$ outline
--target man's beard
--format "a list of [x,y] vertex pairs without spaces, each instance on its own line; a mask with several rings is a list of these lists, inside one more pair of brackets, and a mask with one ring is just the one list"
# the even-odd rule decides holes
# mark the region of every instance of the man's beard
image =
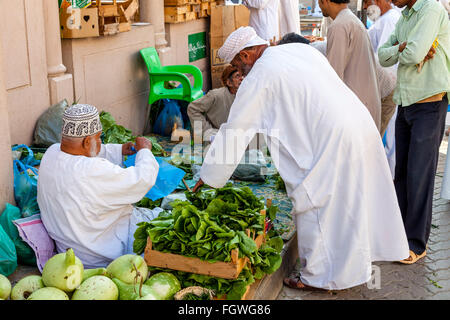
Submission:
[[98,146],[97,141],[96,139],[92,139],[92,141],[89,152],[89,156],[92,157],[96,157],[98,155],[97,148]]

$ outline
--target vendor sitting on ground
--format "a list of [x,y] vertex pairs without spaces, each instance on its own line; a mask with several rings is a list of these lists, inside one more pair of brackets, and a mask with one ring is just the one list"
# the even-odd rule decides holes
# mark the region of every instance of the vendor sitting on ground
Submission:
[[[86,268],[104,267],[117,257],[132,252],[133,235],[138,222],[152,220],[162,210],[158,208],[152,211],[144,208],[136,208],[131,205],[142,199],[155,183],[159,166],[151,151],[152,146],[150,141],[143,137],[136,138],[136,143],[116,144],[101,144],[102,127],[97,109],[93,106],[78,104],[70,107],[64,112],[61,143],[53,144],[45,153],[41,161],[37,191],[37,198],[41,213],[41,218],[51,238],[55,240],[57,251],[63,252],[72,247],[76,255],[80,258]],[[127,168],[121,167],[123,155],[130,155],[137,152],[135,166]]]
[[237,91],[243,78],[239,71],[234,66],[229,66],[223,71],[222,78],[223,87],[211,90],[203,97],[190,103],[188,107],[187,111],[192,127],[196,127],[196,122],[201,122],[202,126],[201,128],[204,142],[210,142],[210,137],[216,134],[221,124],[226,122]]

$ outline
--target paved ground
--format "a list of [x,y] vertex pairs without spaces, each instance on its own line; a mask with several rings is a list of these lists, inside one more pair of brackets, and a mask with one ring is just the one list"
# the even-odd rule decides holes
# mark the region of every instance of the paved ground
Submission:
[[[408,265],[386,262],[374,264],[379,267],[381,279],[379,289],[375,288],[369,289],[368,285],[363,285],[346,290],[330,292],[316,292],[295,290],[284,286],[278,297],[278,300],[323,300],[334,299],[338,300],[377,299],[397,300],[414,299],[450,299],[450,201],[440,198],[441,185],[444,172],[448,138],[444,137],[440,151],[440,157],[436,177],[433,207],[432,229],[428,245],[427,256],[416,264]],[[372,288],[377,283],[373,282]]]

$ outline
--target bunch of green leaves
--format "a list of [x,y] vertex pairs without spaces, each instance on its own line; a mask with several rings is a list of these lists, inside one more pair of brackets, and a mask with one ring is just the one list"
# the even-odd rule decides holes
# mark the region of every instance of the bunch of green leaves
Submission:
[[246,292],[248,286],[254,283],[255,279],[249,267],[244,267],[237,279],[232,280],[191,273],[189,273],[167,269],[156,268],[150,267],[149,270],[152,271],[157,270],[172,273],[177,277],[181,284],[182,288],[193,286],[199,286],[213,290],[218,298],[223,298],[225,294],[227,300],[240,300]]
[[[110,143],[119,144],[123,144],[129,142],[135,142],[136,136],[133,135],[131,130],[117,124],[115,120],[109,112],[102,111],[100,114],[100,120],[102,124],[103,131],[102,136],[102,142],[106,144]],[[145,136],[152,144],[152,152],[154,156],[166,156],[166,153],[155,137]]]
[[211,300],[209,294],[205,293],[200,294],[202,295],[197,295],[193,293],[189,293],[185,295],[182,300]]
[[143,197],[139,202],[135,203],[135,206],[138,207],[153,209],[157,207],[161,207],[162,201],[162,199],[159,199],[154,201],[146,197]]
[[260,246],[255,255],[250,259],[252,266],[253,271],[255,279],[260,279],[266,274],[270,274],[276,271],[280,266],[282,262],[281,253],[284,243],[280,236],[276,235],[277,236],[272,237]]
[[[249,257],[251,268],[244,272],[231,284],[229,280],[186,273],[180,273],[186,286],[197,285],[209,288],[223,294],[239,299],[245,292],[247,285],[260,278],[277,270],[281,264],[281,251],[283,247],[283,241],[276,231],[272,229],[266,235],[266,241],[258,249],[254,240],[246,234],[246,230],[252,230],[255,236],[264,232],[265,221],[264,216],[260,214],[260,210],[264,208],[264,204],[246,187],[238,188],[228,185],[223,188],[212,190],[202,190],[197,194],[185,193],[189,198],[201,208],[187,201],[175,201],[171,204],[173,208],[172,212],[163,212],[156,218],[150,222],[140,223],[136,232],[133,247],[135,253],[140,254],[144,251],[148,236],[152,241],[153,248],[161,252],[168,252],[198,258],[212,262],[218,261],[231,262],[231,250],[239,248],[239,257]],[[268,219],[275,220],[278,207],[272,206],[267,209]]]
[[188,200],[195,206],[201,210],[205,210],[214,199],[219,199],[229,204],[236,204],[238,210],[244,210],[249,209],[255,211],[259,211],[264,209],[264,202],[262,197],[257,197],[248,186],[238,187],[233,187],[232,183],[227,183],[223,188],[215,189],[207,189],[203,188],[199,191],[195,193],[187,191],[185,193]]
[[[187,201],[175,201],[171,204],[173,208],[171,214],[160,215],[152,221],[139,224],[135,234],[135,253],[140,255],[146,234],[150,237],[155,250],[162,252],[168,252],[191,257],[195,257],[212,262],[218,261],[231,262],[231,250],[239,248],[239,257],[245,256],[250,257],[258,250],[255,243],[243,230],[248,228],[262,231],[264,227],[263,216],[259,214],[259,220],[249,219],[256,224],[249,227],[247,222],[239,220],[239,216],[234,217],[230,212],[233,208],[221,200],[216,198],[206,210],[201,211]],[[234,229],[222,222],[229,221],[233,223]],[[218,209],[227,217],[223,219]],[[215,214],[210,215],[211,211]]]
[[115,120],[109,112],[101,111],[100,116],[99,114],[102,127],[103,132],[102,137],[102,142],[106,144],[111,143],[118,144],[122,144],[133,141],[137,138],[133,135],[131,130],[117,124]]
[[276,189],[281,191],[286,192],[286,188],[284,180],[281,177],[279,173],[276,173],[273,177],[275,181],[275,187]]
[[152,144],[152,150],[151,150],[154,156],[161,157],[166,157],[167,155],[167,153],[155,137],[151,136],[145,136],[145,138],[149,140]]

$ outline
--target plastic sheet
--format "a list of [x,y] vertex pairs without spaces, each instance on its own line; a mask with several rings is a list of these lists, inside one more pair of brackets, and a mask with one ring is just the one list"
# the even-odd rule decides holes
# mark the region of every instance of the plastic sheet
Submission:
[[[154,201],[163,198],[173,192],[177,187],[182,180],[186,173],[182,170],[168,163],[161,157],[155,157],[159,165],[159,169],[158,174],[155,185],[152,187],[146,195],[146,197]],[[129,158],[124,162],[124,166],[127,167],[134,166],[136,154],[127,157]]]

